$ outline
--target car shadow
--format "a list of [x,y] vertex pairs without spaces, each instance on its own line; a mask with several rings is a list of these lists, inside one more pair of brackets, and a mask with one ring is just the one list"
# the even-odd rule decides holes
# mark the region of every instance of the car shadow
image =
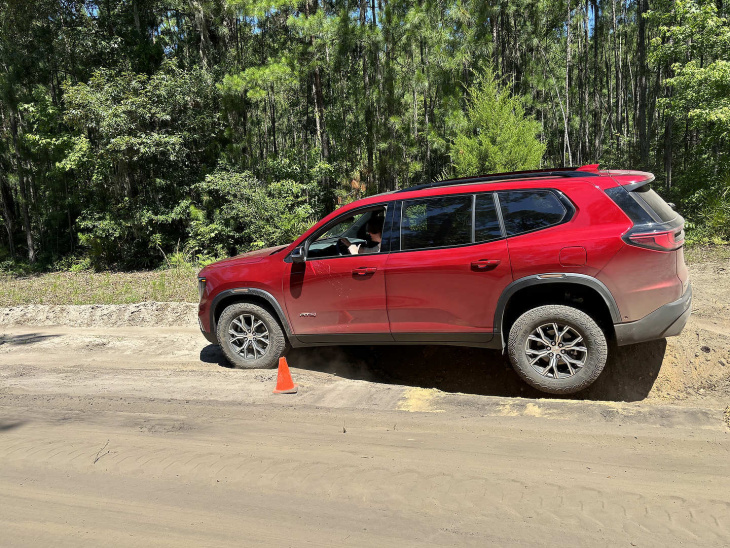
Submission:
[[24,425],[28,421],[7,421],[0,419],[0,433],[12,430]]
[[14,346],[27,345],[37,343],[47,339],[58,337],[60,335],[54,335],[35,333],[24,333],[26,334],[12,335],[0,334],[0,345],[10,345]]
[[[510,397],[632,402],[643,400],[650,392],[659,373],[666,349],[666,339],[624,347],[610,346],[608,363],[598,380],[587,389],[579,393],[565,396],[545,394],[524,383],[510,365],[508,358],[499,351],[447,346],[357,346],[323,347],[292,349],[286,356],[291,367],[332,374],[345,378],[387,384],[394,384],[425,388],[434,388],[445,392]],[[231,368],[217,345],[208,345],[200,352],[200,361]]]

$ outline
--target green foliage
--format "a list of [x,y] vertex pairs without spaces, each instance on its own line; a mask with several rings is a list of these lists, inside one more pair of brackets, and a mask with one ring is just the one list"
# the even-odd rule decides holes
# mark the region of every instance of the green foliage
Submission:
[[730,172],[730,6],[714,0],[680,0],[568,2],[544,0],[405,2],[369,2],[269,0],[107,0],[100,2],[77,0],[0,1],[0,260],[11,270],[26,261],[34,265],[27,269],[148,268],[208,260],[290,240],[320,216],[358,197],[461,174],[600,162],[604,167],[651,170],[689,222],[689,240],[728,241],[726,173]]
[[538,168],[545,151],[545,146],[538,138],[540,131],[540,123],[525,116],[522,98],[514,97],[506,90],[500,88],[491,72],[487,71],[478,78],[468,92],[468,105],[460,125],[460,132],[456,137],[451,148],[451,157],[457,176],[471,176],[479,174]]
[[230,255],[261,248],[290,243],[314,222],[314,211],[308,197],[317,192],[316,185],[304,185],[291,180],[283,180],[264,185],[249,172],[240,172],[223,167],[206,177],[204,181],[195,186],[195,190],[199,195],[202,208],[191,206],[190,214],[191,218],[187,248],[196,259]]
[[665,81],[671,92],[668,97],[658,99],[658,106],[676,121],[684,122],[686,128],[692,132],[693,152],[685,158],[685,171],[677,177],[673,194],[683,206],[683,213],[688,219],[688,241],[698,243],[727,243],[730,239],[730,179],[727,174],[730,167],[730,50],[730,26],[726,17],[720,16],[715,1],[701,0],[679,0],[667,11],[650,13],[650,17],[659,25],[659,34],[652,42],[650,58],[654,64],[669,64],[674,75]]
[[59,165],[85,176],[88,191],[86,208],[77,219],[79,243],[87,248],[94,265],[152,266],[173,246],[188,223],[190,203],[189,190],[199,178],[207,162],[214,161],[217,151],[217,135],[221,128],[215,111],[217,94],[210,74],[201,69],[183,71],[166,61],[152,76],[129,72],[97,71],[88,84],[66,85],[66,123],[78,132],[75,142]]

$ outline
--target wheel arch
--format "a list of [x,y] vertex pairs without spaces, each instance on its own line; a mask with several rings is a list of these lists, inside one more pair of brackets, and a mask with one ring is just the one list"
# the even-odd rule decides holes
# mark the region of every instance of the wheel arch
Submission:
[[[605,331],[607,336],[614,336],[613,324],[619,323],[621,319],[620,312],[614,298],[606,286],[599,280],[588,275],[568,273],[548,273],[524,277],[514,281],[506,287],[499,298],[495,312],[494,331],[502,336],[503,347],[508,337],[509,331],[516,318],[528,309],[547,304],[567,304],[585,312],[594,318]],[[546,294],[547,288],[551,291]]]
[[251,303],[261,306],[267,310],[277,319],[287,340],[291,341],[292,337],[292,332],[286,316],[280,305],[273,295],[264,290],[256,288],[235,288],[223,291],[214,298],[210,308],[210,319],[211,333],[216,337],[217,329],[217,322],[225,308],[236,303]]

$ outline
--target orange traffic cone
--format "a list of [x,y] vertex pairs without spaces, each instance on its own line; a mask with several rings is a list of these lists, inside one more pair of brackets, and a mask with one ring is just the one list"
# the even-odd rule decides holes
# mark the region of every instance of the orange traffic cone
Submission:
[[277,382],[276,389],[272,392],[275,394],[295,394],[298,390],[298,384],[294,384],[290,373],[287,361],[285,357],[281,357],[279,360]]

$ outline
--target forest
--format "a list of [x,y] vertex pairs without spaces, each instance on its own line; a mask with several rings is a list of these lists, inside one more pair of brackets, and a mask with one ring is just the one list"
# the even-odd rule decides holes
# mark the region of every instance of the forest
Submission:
[[603,168],[648,170],[656,175],[655,189],[686,218],[689,243],[725,244],[730,238],[730,8],[719,0],[157,0],[0,0],[0,270],[150,269],[182,261],[197,263],[290,241],[326,213],[346,202],[363,196],[460,175],[597,163]]

